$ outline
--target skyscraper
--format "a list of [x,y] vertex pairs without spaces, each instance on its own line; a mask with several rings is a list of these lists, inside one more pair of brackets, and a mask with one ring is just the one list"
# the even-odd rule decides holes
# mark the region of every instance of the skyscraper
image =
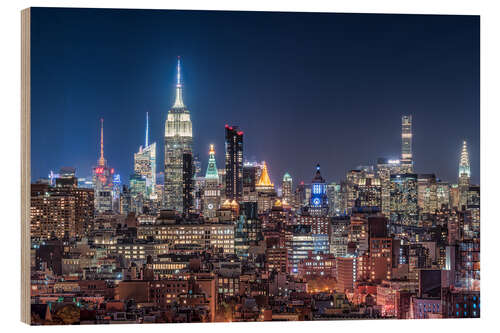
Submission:
[[412,142],[412,115],[402,116],[402,142],[401,161],[402,173],[413,173],[413,165]]
[[420,174],[418,177],[418,205],[420,214],[434,214],[438,208],[437,187],[437,182],[435,174]]
[[258,213],[263,213],[267,211],[272,208],[274,202],[277,196],[274,186],[270,179],[268,172],[266,161],[262,161],[262,171],[259,179],[256,184]]
[[184,170],[184,166],[188,165],[189,158],[185,155],[192,155],[192,125],[189,111],[183,103],[181,78],[180,73],[180,58],[178,58],[177,69],[177,78],[175,102],[169,111],[165,125],[165,182],[164,186],[165,206],[168,209],[173,209],[179,212],[184,211],[184,199],[188,196],[183,192],[192,186],[183,185],[187,170]]
[[418,226],[418,176],[415,174],[410,174],[401,174],[391,175],[390,182],[391,180],[390,203],[390,218],[392,224],[402,226]]
[[59,172],[59,177],[55,179],[55,183],[56,187],[78,187],[78,180],[75,175],[76,171],[75,172],[75,168],[69,167],[62,167]]
[[216,164],[215,155],[214,145],[211,143],[209,153],[209,159],[207,168],[205,176],[205,187],[203,191],[203,215],[206,217],[211,218],[216,216],[216,212],[219,207],[220,203],[220,194],[219,177]]
[[287,172],[286,172],[283,177],[282,188],[282,195],[283,201],[284,201],[290,205],[293,205],[293,196],[292,191],[293,181],[291,175]]
[[259,178],[258,174],[261,170],[261,167],[256,163],[245,162],[243,166],[243,180],[242,178],[243,186],[242,184],[243,192],[243,202],[256,202],[257,200],[256,184]]
[[385,158],[379,158],[377,161],[377,177],[380,178],[381,186],[381,211],[386,217],[390,217],[390,193],[391,185],[390,176],[393,174],[401,174],[401,165],[400,160],[392,160]]
[[193,189],[194,191],[194,165],[193,156],[191,152],[184,152],[182,156],[182,163],[183,161],[182,170],[182,212],[185,214],[189,213],[193,206],[194,200]]
[[469,155],[465,139],[463,142],[460,159],[459,166],[459,175],[458,179],[459,195],[459,209],[462,209],[462,207],[467,205],[467,200],[470,183],[470,170]]
[[101,117],[101,127],[100,150],[100,156],[98,160],[98,164],[93,170],[93,175],[94,197],[95,202],[94,207],[96,213],[101,213],[112,210],[112,204],[113,198],[112,194],[113,190],[113,179],[114,169],[108,167],[106,159],[104,157],[103,125],[103,120]]
[[135,212],[139,214],[143,214],[144,199],[145,201],[144,194],[146,191],[147,184],[145,178],[138,174],[135,173],[130,176],[129,182],[130,184],[130,190],[131,204],[129,208],[131,212]]
[[236,126],[231,126],[225,125],[225,151],[226,155],[225,157],[226,179],[226,199],[241,201],[243,189],[243,132]]
[[149,145],[149,120],[148,113],[146,113],[146,131],[145,144],[144,149],[142,145],[141,145],[138,152],[134,154],[134,170],[135,174],[142,176],[146,181],[146,192],[142,194],[144,199],[156,198],[155,191],[156,193],[156,141]]
[[341,212],[341,185],[334,182],[333,182],[327,185],[327,192],[329,207],[329,216],[335,216],[340,214]]
[[381,211],[382,205],[382,187],[380,178],[376,177],[375,173],[364,173],[362,177],[359,180],[357,188],[357,199],[355,205],[359,207],[378,207]]
[[309,213],[314,216],[327,216],[329,207],[328,204],[328,200],[326,188],[326,183],[321,175],[320,170],[320,166],[318,163],[316,167],[316,172],[311,185],[311,196],[309,206]]

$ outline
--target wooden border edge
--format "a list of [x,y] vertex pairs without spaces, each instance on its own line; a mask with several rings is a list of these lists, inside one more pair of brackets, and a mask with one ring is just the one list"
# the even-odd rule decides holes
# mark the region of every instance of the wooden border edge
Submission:
[[31,101],[30,64],[31,42],[30,37],[31,29],[30,25],[31,13],[31,9],[28,8],[21,11],[21,129],[20,133],[21,137],[21,303],[21,321],[27,324],[31,324],[31,299],[30,276],[30,254],[31,250],[30,241],[30,186],[31,182],[30,167],[31,160],[30,145],[30,113]]

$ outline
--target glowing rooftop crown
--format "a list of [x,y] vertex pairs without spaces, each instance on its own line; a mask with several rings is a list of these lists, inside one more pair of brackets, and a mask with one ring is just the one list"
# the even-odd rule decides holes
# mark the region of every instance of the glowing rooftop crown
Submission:
[[207,179],[217,179],[218,181],[218,171],[216,166],[215,153],[214,146],[212,143],[210,146],[209,155],[209,159],[205,177]]
[[466,141],[463,141],[463,144],[461,152],[459,167],[459,177],[463,175],[465,175],[470,178],[470,168],[469,155]]
[[271,181],[268,174],[266,162],[263,162],[262,172],[259,180],[257,184],[256,185],[260,187],[273,187],[274,185]]

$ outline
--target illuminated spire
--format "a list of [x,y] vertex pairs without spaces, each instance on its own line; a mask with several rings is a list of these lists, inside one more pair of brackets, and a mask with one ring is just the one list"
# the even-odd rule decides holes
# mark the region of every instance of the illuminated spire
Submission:
[[259,180],[256,186],[261,187],[274,187],[274,185],[271,181],[268,174],[266,162],[264,161],[263,163],[262,172]]
[[149,119],[148,112],[146,112],[146,126],[145,143],[145,147],[146,149],[149,145]]
[[321,175],[320,169],[320,165],[319,162],[316,166],[316,172],[314,177],[312,181],[313,185],[315,183],[325,183],[325,181]]
[[218,173],[216,165],[215,154],[214,145],[212,144],[210,145],[209,156],[208,166],[207,168],[205,178],[208,179],[219,179],[218,177]]
[[100,147],[100,151],[99,166],[105,166],[104,152],[103,147],[103,118],[101,118],[101,134]]
[[180,56],[178,56],[177,69],[177,75],[176,94],[176,98],[173,107],[176,108],[183,108],[186,106],[183,104],[182,93],[181,75],[180,73],[181,69],[180,62]]
[[459,177],[463,176],[461,175],[466,175],[466,177],[470,177],[470,168],[469,155],[466,141],[464,140],[463,142],[460,159],[459,168]]

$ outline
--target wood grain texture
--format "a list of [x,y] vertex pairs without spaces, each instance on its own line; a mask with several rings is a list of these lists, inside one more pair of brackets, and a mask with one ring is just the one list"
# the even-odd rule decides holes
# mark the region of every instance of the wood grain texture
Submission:
[[30,298],[31,294],[30,279],[30,254],[31,250],[30,239],[30,171],[30,109],[31,101],[30,90],[31,86],[30,81],[30,7],[21,11],[21,114],[21,303],[21,321],[30,325],[31,317],[31,313]]

